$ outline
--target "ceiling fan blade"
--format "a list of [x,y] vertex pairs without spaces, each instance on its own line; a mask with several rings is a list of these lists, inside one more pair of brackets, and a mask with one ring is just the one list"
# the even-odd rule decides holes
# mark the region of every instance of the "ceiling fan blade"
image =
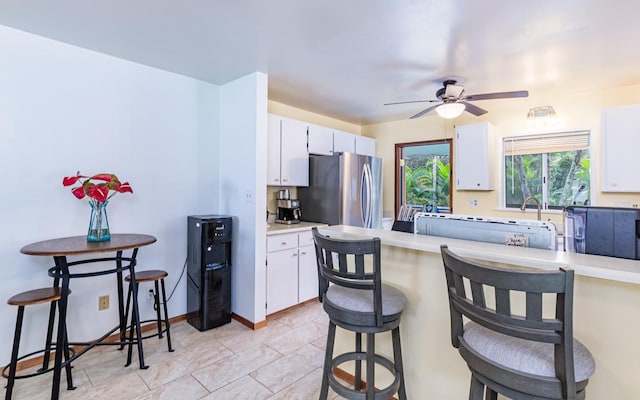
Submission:
[[470,101],[481,100],[496,99],[511,98],[524,97],[528,97],[528,91],[513,91],[509,92],[502,92],[479,94],[464,96],[464,100]]
[[464,101],[460,102],[465,105],[465,110],[476,116],[479,116],[487,113],[487,111],[470,103]]
[[418,113],[410,117],[409,118],[409,119],[413,119],[418,118],[428,113],[433,110],[441,104],[438,104],[421,111]]
[[439,100],[417,100],[413,101],[406,101],[400,102],[386,103],[384,104],[385,106],[390,105],[406,104],[413,103],[435,102],[439,102]]

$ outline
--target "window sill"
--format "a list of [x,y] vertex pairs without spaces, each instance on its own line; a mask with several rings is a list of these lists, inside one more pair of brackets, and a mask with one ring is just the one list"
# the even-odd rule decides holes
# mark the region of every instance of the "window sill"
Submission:
[[[509,212],[513,213],[515,212],[519,213],[523,213],[524,212],[520,210],[520,208],[515,208],[497,207],[499,208],[494,208],[493,211],[500,212]],[[543,214],[550,214],[561,215],[563,211],[562,210],[550,209],[544,210],[546,209],[542,209],[541,212]],[[524,211],[525,214],[536,214],[538,210],[534,209],[528,208]]]

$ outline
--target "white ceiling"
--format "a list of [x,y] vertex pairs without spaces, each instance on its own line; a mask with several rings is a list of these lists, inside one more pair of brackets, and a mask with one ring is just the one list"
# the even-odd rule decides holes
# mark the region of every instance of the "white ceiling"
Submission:
[[[217,84],[223,84],[257,70],[269,74],[269,97],[279,102],[358,124],[363,124],[405,118],[424,108],[421,104],[386,106],[382,103],[420,99],[433,99],[444,78],[455,77],[465,86],[467,94],[528,89],[530,93],[573,92],[640,83],[640,0],[537,0],[533,1],[495,0],[122,0],[1,0],[0,5],[0,24]],[[521,99],[481,101],[475,104],[491,111],[491,103]]]

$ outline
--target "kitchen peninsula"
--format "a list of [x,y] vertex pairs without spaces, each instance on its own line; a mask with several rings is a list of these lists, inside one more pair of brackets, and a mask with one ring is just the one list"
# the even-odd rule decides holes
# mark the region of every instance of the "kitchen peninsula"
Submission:
[[[637,381],[640,370],[640,346],[635,345],[640,327],[640,261],[529,248],[524,248],[422,235],[344,226],[334,226],[320,229],[321,233],[333,236],[379,237],[381,241],[382,275],[383,281],[402,290],[408,298],[408,304],[403,315],[401,330],[406,385],[409,398],[420,398],[426,394],[435,399],[467,399],[470,374],[464,362],[450,343],[449,311],[440,249],[440,245],[446,243],[452,251],[464,257],[495,265],[544,269],[556,269],[562,266],[569,266],[575,270],[574,325],[574,336],[587,346],[596,360],[596,371],[587,388],[587,399],[640,399],[640,386]],[[340,353],[352,349],[353,339],[349,333],[338,330],[335,352]],[[390,338],[382,337],[376,344],[380,353],[391,356]],[[375,378],[383,387],[385,377],[381,376]]]

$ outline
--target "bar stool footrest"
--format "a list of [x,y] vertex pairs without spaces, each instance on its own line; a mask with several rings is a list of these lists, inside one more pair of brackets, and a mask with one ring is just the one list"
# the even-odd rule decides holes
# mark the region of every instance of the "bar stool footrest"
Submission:
[[[393,382],[388,386],[382,389],[377,390],[374,395],[374,400],[382,399],[386,400],[392,397],[399,389],[402,378],[401,373],[395,369],[394,363],[387,358],[375,353],[374,358],[375,363],[387,369],[394,377]],[[361,391],[345,386],[336,379],[334,374],[330,373],[328,377],[329,386],[339,395],[346,398],[356,400],[366,400],[366,392]],[[366,352],[349,352],[339,355],[332,359],[331,366],[332,371],[342,364],[349,361],[366,361]]]
[[[51,366],[44,370],[41,368],[34,372],[29,374],[19,375],[16,373],[15,379],[23,379],[32,377],[44,374],[53,371],[54,367],[53,360],[50,360]],[[38,354],[45,353],[48,349],[42,349],[29,353],[17,358],[17,362]],[[9,375],[9,369],[12,365],[9,363],[3,367],[2,372],[2,377],[8,379]],[[76,352],[73,348],[70,347],[69,350],[70,355],[69,357],[70,361],[75,356]],[[52,343],[49,350],[51,354],[55,354],[56,343]],[[69,361],[63,361],[63,366],[66,365],[64,364]]]
[[[168,324],[163,320],[161,320],[162,329],[161,330],[161,334],[165,334],[168,330],[170,328],[170,324]],[[149,320],[145,320],[140,322],[141,327],[145,325],[146,324],[148,325],[153,324],[157,324],[157,320],[153,319]],[[159,334],[156,330],[154,334],[143,335],[141,338],[142,340],[154,337],[158,337],[160,335]],[[137,340],[136,336],[133,341]]]

